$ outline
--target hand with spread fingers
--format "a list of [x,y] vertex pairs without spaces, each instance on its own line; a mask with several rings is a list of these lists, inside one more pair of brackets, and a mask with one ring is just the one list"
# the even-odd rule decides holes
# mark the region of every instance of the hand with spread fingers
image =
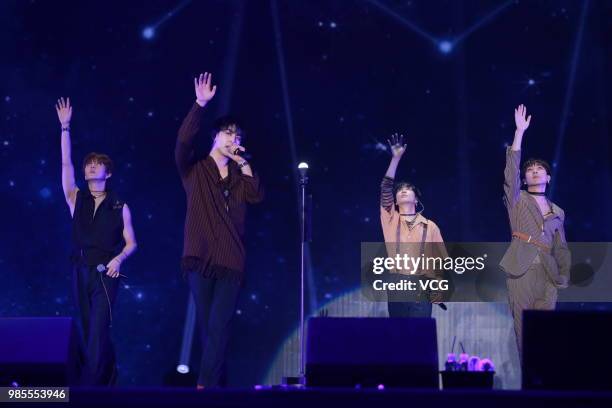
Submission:
[[56,106],[56,110],[59,120],[63,128],[69,127],[72,115],[72,107],[70,103],[70,99],[68,98],[64,99],[63,97],[58,100]]
[[196,102],[202,107],[208,103],[214,96],[216,92],[217,87],[212,85],[212,74],[207,72],[194,79],[194,83],[196,98]]
[[393,158],[401,158],[404,153],[405,153],[407,145],[403,143],[404,136],[396,133],[392,135],[391,134],[391,138],[387,140],[390,148],[391,153]]
[[519,131],[523,132],[528,128],[530,124],[531,116],[526,117],[526,108],[525,106],[521,104],[515,110],[515,115],[514,113],[516,127]]

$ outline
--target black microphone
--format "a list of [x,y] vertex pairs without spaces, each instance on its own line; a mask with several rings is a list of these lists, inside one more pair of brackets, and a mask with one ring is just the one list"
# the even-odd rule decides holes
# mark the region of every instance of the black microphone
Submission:
[[234,155],[242,155],[242,150],[239,149],[239,147],[236,147],[233,152]]
[[437,304],[441,309],[445,311],[447,310],[447,306],[443,303],[437,303]]

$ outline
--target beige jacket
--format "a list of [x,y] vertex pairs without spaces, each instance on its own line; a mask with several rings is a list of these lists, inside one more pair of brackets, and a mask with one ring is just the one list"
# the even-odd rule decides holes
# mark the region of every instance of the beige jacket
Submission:
[[[384,176],[381,186],[381,198],[380,215],[383,234],[387,249],[387,256],[393,258],[398,254],[398,242],[400,245],[400,255],[405,254],[416,257],[420,256],[419,252],[420,244],[423,240],[423,232],[426,227],[425,243],[440,243],[440,245],[435,245],[429,244],[424,247],[426,256],[432,257],[437,256],[444,258],[448,256],[439,227],[432,221],[419,214],[418,214],[410,227],[404,217],[400,216],[393,203],[393,179]],[[432,278],[441,278],[440,271],[436,272],[432,271],[420,271],[415,274],[421,275],[423,274]],[[406,273],[402,271],[396,271],[396,273]],[[398,227],[399,229],[399,241],[398,238]]]

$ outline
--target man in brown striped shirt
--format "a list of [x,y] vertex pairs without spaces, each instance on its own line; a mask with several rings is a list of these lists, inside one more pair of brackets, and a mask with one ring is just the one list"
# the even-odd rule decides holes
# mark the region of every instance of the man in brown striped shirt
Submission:
[[509,302],[514,321],[514,325],[519,353],[522,357],[522,314],[525,309],[554,310],[557,298],[557,289],[568,287],[571,260],[571,256],[565,237],[564,226],[565,212],[545,196],[546,187],[550,180],[550,165],[541,159],[529,159],[523,165],[523,183],[528,189],[521,190],[521,171],[520,167],[522,138],[530,123],[531,116],[526,118],[526,107],[520,105],[515,111],[516,130],[512,146],[507,149],[504,188],[504,200],[507,208],[512,234],[511,244],[501,261],[500,265],[507,275],[507,284],[509,292]]
[[[380,210],[381,224],[387,249],[387,256],[392,258],[399,254],[406,254],[412,257],[419,257],[423,250],[427,256],[447,256],[440,230],[434,222],[425,218],[421,213],[416,211],[420,198],[419,190],[412,183],[402,182],[394,183],[395,174],[400,161],[406,149],[402,136],[394,134],[388,143],[392,154],[391,161],[381,184],[381,206]],[[439,299],[438,293],[432,300],[430,293],[419,293],[417,302],[404,301],[406,294],[397,294],[388,290],[388,312],[390,317],[431,317],[432,309],[430,301]],[[422,277],[441,279],[439,271],[417,271],[412,275],[405,270],[401,271],[391,271],[391,277],[397,280]],[[439,243],[439,245],[427,245],[426,249],[424,243]]]
[[219,118],[214,124],[212,133],[213,141],[208,157],[196,160],[193,140],[199,131],[204,108],[216,94],[216,86],[212,86],[212,74],[204,73],[194,80],[196,101],[179,129],[175,152],[175,158],[187,199],[187,208],[184,235],[184,245],[181,268],[187,279],[195,301],[203,351],[198,382],[198,388],[219,386],[224,363],[231,319],[234,314],[239,290],[244,278],[245,250],[244,241],[246,205],[260,202],[263,198],[263,191],[258,176],[252,172],[250,165],[240,154],[246,150],[241,144],[244,132],[238,121],[230,117]]

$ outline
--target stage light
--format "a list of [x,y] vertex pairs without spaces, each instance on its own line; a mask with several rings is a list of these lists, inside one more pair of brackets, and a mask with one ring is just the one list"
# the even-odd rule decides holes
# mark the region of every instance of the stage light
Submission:
[[142,37],[147,40],[151,40],[155,35],[155,30],[154,28],[149,26],[150,27],[145,27],[142,32]]
[[176,369],[180,374],[185,374],[189,373],[190,370],[188,365],[183,364],[179,364]]
[[45,187],[39,191],[39,195],[44,199],[47,199],[51,197],[51,191],[49,188]]
[[301,162],[298,166],[298,170],[302,178],[306,176],[307,171],[309,168],[308,164],[305,162]]
[[448,54],[452,51],[453,47],[453,43],[447,40],[443,40],[438,43],[438,50],[443,54]]
[[529,79],[528,81],[528,85],[531,86],[535,85],[535,80],[533,79]]
[[191,0],[184,0],[175,7],[175,8],[165,13],[161,18],[147,26],[142,30],[141,34],[144,40],[152,40],[156,34],[156,30],[169,20],[177,15],[179,11],[180,11],[193,1]]

